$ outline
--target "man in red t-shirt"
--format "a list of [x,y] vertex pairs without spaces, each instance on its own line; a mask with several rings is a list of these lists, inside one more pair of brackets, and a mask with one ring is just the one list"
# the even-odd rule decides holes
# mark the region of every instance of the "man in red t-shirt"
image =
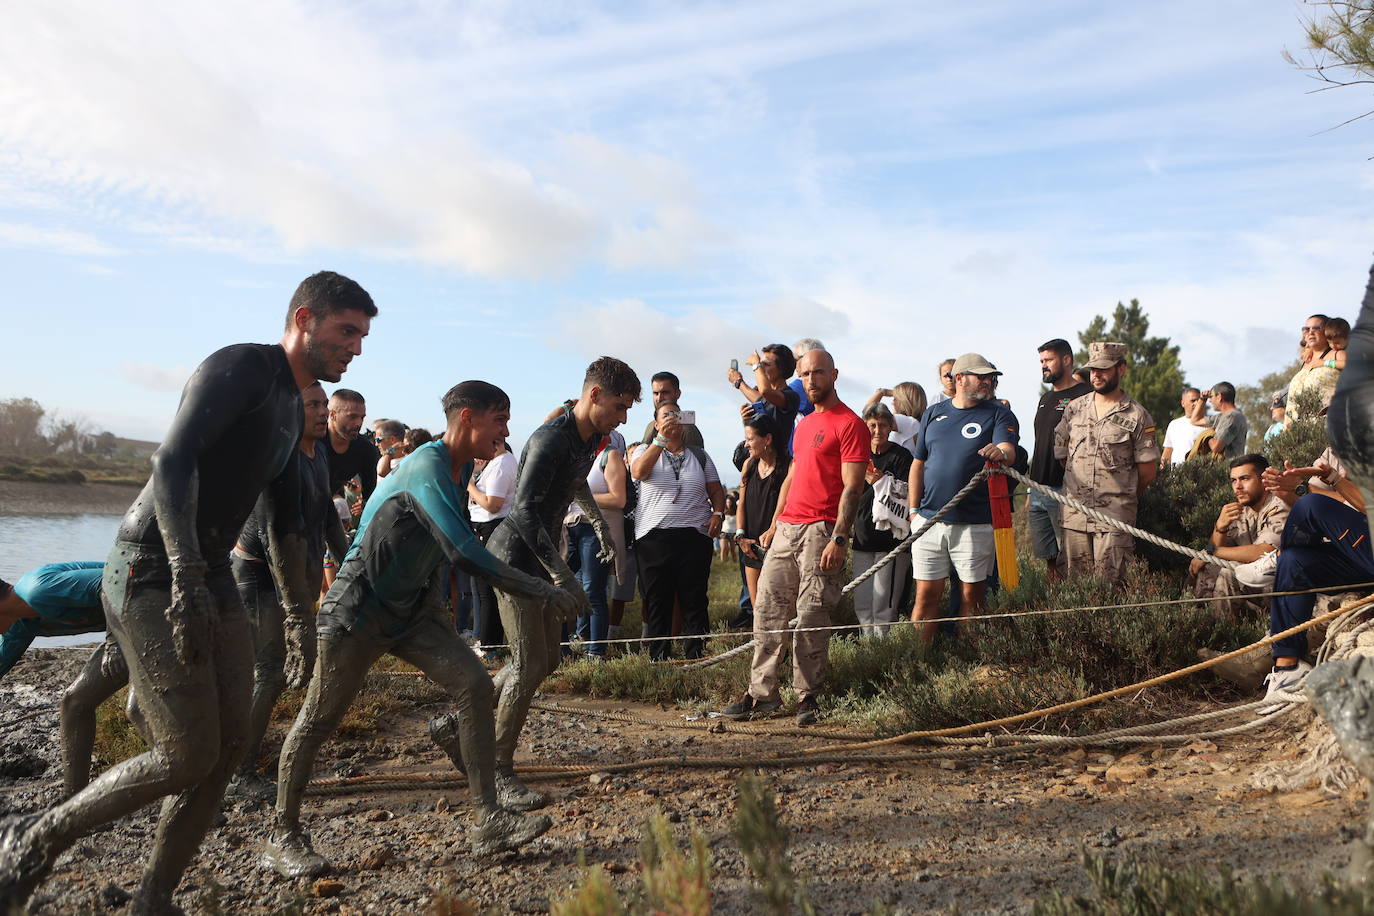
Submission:
[[838,373],[829,352],[818,349],[804,354],[796,370],[816,410],[796,424],[793,440],[793,462],[782,485],[772,525],[759,539],[766,552],[758,586],[758,600],[754,616],[754,652],[749,689],[737,702],[720,711],[725,718],[745,719],[780,709],[777,671],[784,655],[787,621],[796,613],[798,633],[793,634],[793,685],[801,697],[796,712],[797,725],[811,725],[817,720],[817,697],[826,669],[830,630],[805,631],[831,625],[831,611],[840,599],[846,549],[864,486],[864,473],[869,460],[869,433],[865,424],[835,393],[834,386]]

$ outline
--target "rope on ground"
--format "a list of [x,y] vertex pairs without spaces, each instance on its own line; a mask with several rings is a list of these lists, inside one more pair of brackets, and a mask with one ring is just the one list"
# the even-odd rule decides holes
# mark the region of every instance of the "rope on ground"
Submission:
[[[1035,742],[997,744],[892,753],[853,753],[850,749],[824,754],[786,754],[740,757],[707,757],[667,756],[614,764],[521,766],[518,773],[527,782],[559,780],[596,773],[614,774],[654,769],[740,769],[812,766],[820,763],[857,764],[885,764],[1012,755],[1054,748],[1067,748],[1101,744],[1140,743],[1158,744],[1185,743],[1249,731],[1271,723],[1298,705],[1289,704],[1272,714],[1228,728],[1193,734],[1101,737],[1095,735],[1054,737]],[[449,772],[441,774],[416,774],[402,777],[385,774],[313,781],[307,787],[306,794],[332,796],[368,791],[460,788],[466,786],[466,778]],[[1223,711],[1229,714],[1248,710],[1260,704],[1252,703]]]
[[[896,736],[847,746],[837,753],[834,748],[808,748],[788,754],[741,757],[706,757],[670,756],[616,764],[536,767],[521,767],[521,773],[527,780],[556,779],[599,772],[612,773],[657,768],[736,769],[750,767],[812,766],[821,763],[886,763],[1016,753],[1049,748],[1121,743],[1179,743],[1240,733],[1269,724],[1300,706],[1300,697],[1286,695],[1276,698],[1284,704],[1272,713],[1235,726],[1198,733],[1161,735],[1146,731],[1151,727],[1168,726],[1214,717],[1209,713],[1177,720],[1083,736],[1046,737],[1018,741],[1011,735],[1004,745],[987,738],[975,745],[891,754],[869,752],[915,741],[961,736],[972,732],[1006,726],[1082,707],[1162,684],[1209,668],[1318,625],[1374,606],[1374,597],[1365,597],[1244,647],[1164,675],[1076,700],[1013,716],[950,728],[914,731]],[[389,775],[365,776],[312,782],[306,789],[310,795],[334,795],[369,789],[455,788],[466,784],[463,778],[431,774],[398,777]],[[1223,711],[1230,715],[1276,702],[1274,697]]]

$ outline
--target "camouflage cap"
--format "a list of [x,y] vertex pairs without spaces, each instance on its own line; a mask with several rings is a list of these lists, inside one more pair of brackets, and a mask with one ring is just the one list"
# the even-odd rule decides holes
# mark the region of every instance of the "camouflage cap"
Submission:
[[1126,355],[1126,345],[1118,342],[1094,342],[1089,345],[1089,359],[1084,368],[1103,370],[1112,368],[1117,365],[1125,363]]

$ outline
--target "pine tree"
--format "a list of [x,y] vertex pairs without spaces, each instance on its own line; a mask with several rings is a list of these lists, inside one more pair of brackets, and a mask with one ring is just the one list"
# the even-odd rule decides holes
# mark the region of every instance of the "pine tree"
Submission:
[[1088,361],[1088,344],[1099,341],[1120,342],[1127,346],[1126,358],[1129,370],[1121,385],[1128,395],[1143,405],[1155,421],[1162,438],[1162,431],[1172,417],[1180,412],[1178,403],[1184,380],[1179,358],[1179,346],[1170,344],[1168,337],[1149,337],[1149,319],[1137,299],[1131,299],[1129,306],[1118,303],[1111,317],[1110,327],[1105,316],[1095,316],[1086,329],[1078,335],[1081,347],[1075,357],[1080,366]]

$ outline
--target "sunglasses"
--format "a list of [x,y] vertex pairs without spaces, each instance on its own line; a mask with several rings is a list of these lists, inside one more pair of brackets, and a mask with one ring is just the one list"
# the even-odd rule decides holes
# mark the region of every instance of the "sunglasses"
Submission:
[[1324,326],[1302,326],[1301,331],[1305,333],[1311,331],[1324,331]]

